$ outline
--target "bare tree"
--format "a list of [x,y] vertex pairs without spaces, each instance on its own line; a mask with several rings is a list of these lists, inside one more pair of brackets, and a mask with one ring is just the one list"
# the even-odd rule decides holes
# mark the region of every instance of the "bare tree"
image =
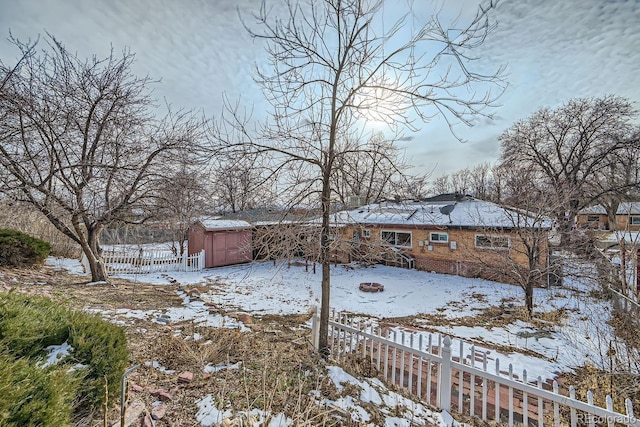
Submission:
[[471,183],[471,172],[468,168],[464,168],[450,174],[450,180],[453,191],[462,194],[466,194],[470,191]]
[[636,201],[640,193],[640,176],[638,171],[640,164],[640,132],[636,131],[634,135],[630,137],[628,145],[619,150],[612,151],[607,162],[607,167],[603,168],[598,174],[594,175],[590,185],[589,193],[597,196],[597,203],[603,207],[607,213],[609,226],[615,230],[616,228],[616,214],[621,202],[628,201]]
[[436,194],[457,192],[463,194],[469,194],[477,198],[485,200],[495,200],[494,189],[493,187],[494,183],[492,166],[488,163],[483,163],[472,168],[467,167],[449,174],[444,174],[434,180],[431,186],[431,191]]
[[152,82],[148,77],[140,78],[130,74],[134,56],[126,51],[120,56],[113,53],[105,59],[92,58],[84,60],[71,53],[57,39],[48,36],[43,50],[37,52],[32,45],[13,40],[14,44],[25,56],[15,69],[0,62],[0,74],[4,82],[0,95],[0,164],[5,171],[0,188],[41,211],[58,230],[80,245],[89,262],[92,280],[106,280],[107,276],[101,256],[100,235],[106,226],[130,214],[135,206],[151,195],[155,180],[161,173],[162,162],[170,161],[170,155],[192,143],[197,123],[190,114],[169,114],[161,121],[150,115],[153,105],[149,87]]
[[407,173],[398,175],[393,181],[391,190],[387,198],[397,200],[405,200],[409,199],[414,200],[419,200],[425,198],[428,194],[429,172],[421,174],[414,175]]
[[211,204],[212,192],[211,187],[207,179],[207,175],[183,164],[178,170],[174,171],[169,170],[165,176],[159,178],[154,191],[156,195],[148,206],[150,218],[154,223],[159,224],[170,233],[172,249],[175,254],[182,255],[186,252],[189,227],[195,223],[197,219],[211,212]]
[[[227,124],[241,130],[241,138],[231,142],[221,131],[216,138],[226,140],[227,146],[271,155],[273,167],[295,189],[289,195],[320,205],[321,218],[318,260],[322,265],[322,290],[320,324],[320,353],[327,354],[330,290],[331,206],[334,193],[331,184],[341,158],[350,152],[371,153],[375,150],[366,138],[361,138],[367,118],[389,124],[392,129],[415,128],[415,120],[424,121],[441,114],[450,124],[461,122],[468,123],[476,114],[487,114],[496,97],[493,91],[499,81],[499,74],[483,75],[472,72],[468,67],[472,49],[482,43],[491,27],[487,13],[494,5],[484,8],[466,25],[453,28],[442,24],[436,14],[428,22],[415,25],[409,13],[391,25],[382,25],[384,1],[346,0],[321,0],[302,3],[287,0],[285,16],[271,17],[264,2],[253,22],[244,22],[250,36],[265,41],[269,64],[256,70],[256,78],[272,108],[270,119],[259,136],[249,136],[244,121],[227,118]],[[354,148],[348,141],[361,141]]]
[[251,209],[268,205],[272,198],[270,175],[265,172],[257,153],[229,153],[219,152],[213,159],[210,167],[211,183],[219,211],[236,213]]
[[470,183],[469,192],[475,197],[483,200],[487,200],[491,198],[492,188],[492,171],[490,163],[483,163],[474,167],[470,171]]
[[629,146],[630,121],[636,115],[629,100],[613,96],[600,98],[573,99],[556,109],[543,108],[526,119],[519,121],[501,135],[500,140],[502,144],[501,163],[507,167],[529,168],[536,179],[540,189],[549,189],[545,197],[553,197],[562,202],[554,215],[561,226],[564,240],[571,228],[573,219],[579,210],[598,199],[605,189],[597,194],[591,192],[594,176],[609,168],[615,154]]
[[[552,220],[547,214],[554,211],[554,207],[546,203],[544,198],[536,197],[528,198],[529,194],[520,196],[530,201],[527,210],[503,205],[498,212],[498,226],[490,224],[494,219],[478,217],[479,222],[486,222],[481,234],[475,236],[474,246],[468,250],[469,257],[473,258],[479,267],[482,277],[492,280],[514,284],[522,288],[524,292],[524,305],[530,318],[534,315],[534,288],[547,285],[549,274],[555,274],[556,265],[550,262],[549,236],[552,229]],[[478,252],[477,247],[483,248]]]
[[435,194],[442,194],[449,193],[453,192],[450,181],[450,177],[447,173],[435,178],[430,188],[430,191]]
[[[348,206],[352,204],[351,198],[357,198],[359,205],[367,204],[391,194],[394,178],[400,179],[407,168],[397,147],[381,133],[377,133],[370,136],[367,144],[371,149],[363,152],[357,142],[346,143],[344,153],[336,158],[335,172],[331,177],[331,185],[337,199],[341,206]],[[354,150],[348,149],[350,145]]]
[[493,173],[496,191],[500,194],[495,198],[504,204],[524,209],[527,208],[528,203],[539,204],[539,198],[553,192],[552,188],[545,185],[539,174],[534,166],[530,164],[508,163],[504,162],[493,168]]

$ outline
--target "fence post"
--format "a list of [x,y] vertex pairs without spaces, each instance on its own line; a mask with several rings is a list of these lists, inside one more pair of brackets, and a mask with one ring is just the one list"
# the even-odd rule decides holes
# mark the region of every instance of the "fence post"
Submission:
[[188,272],[188,251],[184,251],[182,255],[182,271]]
[[312,343],[315,350],[318,351],[319,349],[319,341],[320,311],[318,306],[314,306],[313,310],[312,321]]
[[451,346],[451,338],[446,335],[443,341],[442,353],[441,376],[440,375],[441,380],[439,386],[438,394],[439,402],[439,408],[448,412],[450,411],[451,397],[451,379],[452,375],[451,366],[451,357],[452,353]]
[[154,259],[154,251],[152,250],[148,253],[150,253],[149,258],[149,268],[148,272],[151,273],[155,271],[154,264],[155,260]]
[[205,267],[205,251],[204,249],[200,251],[199,258],[199,262],[198,271],[200,271],[204,269]]

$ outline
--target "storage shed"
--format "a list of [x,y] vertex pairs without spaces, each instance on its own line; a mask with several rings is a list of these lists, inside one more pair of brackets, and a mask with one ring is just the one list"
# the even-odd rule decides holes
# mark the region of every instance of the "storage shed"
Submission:
[[237,220],[209,219],[200,219],[189,228],[188,243],[188,251],[190,255],[205,250],[205,268],[215,267],[250,262],[252,258],[253,249],[252,244],[252,225],[245,221]]

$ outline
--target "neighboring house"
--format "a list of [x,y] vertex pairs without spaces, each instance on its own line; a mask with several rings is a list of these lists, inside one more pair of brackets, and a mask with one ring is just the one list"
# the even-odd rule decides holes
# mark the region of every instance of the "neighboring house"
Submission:
[[252,233],[253,226],[246,221],[218,219],[203,219],[199,220],[189,228],[188,243],[188,254],[194,254],[205,250],[205,268],[215,267],[250,262],[253,258]]
[[640,231],[640,202],[622,202],[616,212],[616,230]]
[[541,254],[537,268],[544,270],[548,261],[548,232],[552,223],[545,219],[535,225],[529,218],[525,220],[522,211],[508,210],[493,203],[475,199],[469,196],[443,195],[420,201],[391,202],[387,201],[333,214],[332,219],[340,242],[335,245],[334,252],[339,261],[346,262],[363,258],[375,260],[377,254],[383,262],[430,271],[511,282],[506,269],[529,269],[529,260],[523,248],[522,235],[530,231],[542,233],[539,237]]
[[611,229],[631,231],[640,231],[640,202],[622,202],[619,206],[616,212],[615,219],[615,228],[611,224],[604,207],[599,205],[588,207],[579,211],[577,216],[576,223],[579,228],[585,228],[601,230],[609,230]]
[[576,227],[585,229],[584,228],[600,230],[609,230],[609,219],[607,214],[605,208],[599,205],[594,206],[588,207],[583,209],[578,212],[576,220]]

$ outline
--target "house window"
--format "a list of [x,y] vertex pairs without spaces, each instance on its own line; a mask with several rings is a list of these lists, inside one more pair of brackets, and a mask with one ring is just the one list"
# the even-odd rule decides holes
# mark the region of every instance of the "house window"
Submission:
[[369,229],[363,229],[362,232],[362,237],[365,238],[369,238],[371,237],[371,233]]
[[508,249],[510,246],[510,238],[506,236],[484,235],[475,235],[475,247],[481,249]]
[[411,232],[406,232],[388,231],[385,230],[381,231],[381,239],[386,243],[394,246],[411,247],[412,245],[412,237]]
[[429,238],[430,242],[443,243],[447,243],[449,239],[448,238],[448,233],[438,232],[431,232]]
[[630,216],[629,219],[629,224],[632,225],[640,225],[640,216]]
[[599,222],[599,216],[587,216],[587,222]]

